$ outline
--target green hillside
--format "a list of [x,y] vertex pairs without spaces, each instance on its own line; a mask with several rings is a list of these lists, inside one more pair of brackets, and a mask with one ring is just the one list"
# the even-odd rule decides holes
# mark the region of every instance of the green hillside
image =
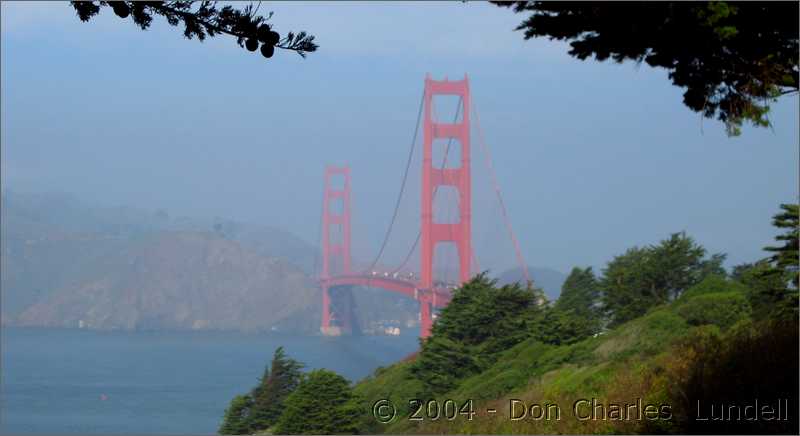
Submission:
[[[747,300],[747,289],[738,283],[712,276],[686,292],[685,296],[672,303],[656,307],[645,315],[598,335],[570,345],[550,345],[532,337],[503,352],[494,364],[479,373],[462,380],[455,389],[432,395],[426,392],[426,387],[414,374],[415,359],[398,363],[357,384],[354,391],[363,399],[363,408],[369,411],[376,400],[387,398],[398,408],[398,416],[388,424],[380,423],[368,412],[362,420],[363,432],[446,434],[474,433],[493,434],[607,433],[674,432],[690,429],[686,407],[677,391],[693,381],[692,372],[707,359],[726,353],[733,353],[730,360],[745,366],[753,363],[741,361],[752,353],[757,354],[759,361],[753,370],[766,376],[756,381],[739,378],[743,389],[779,389],[781,398],[790,398],[791,408],[797,404],[798,370],[797,345],[797,323],[754,323]],[[590,413],[587,403],[579,403],[577,418],[573,407],[577,400],[594,398],[603,405],[635,405],[640,398],[643,405],[670,406],[670,420],[639,419],[638,410],[626,419],[579,419]],[[435,400],[441,405],[450,398],[459,407],[434,420],[425,408],[417,415],[422,421],[409,420],[409,403],[410,399]],[[527,405],[557,404],[560,417],[553,408],[539,420],[533,419],[545,412],[535,409],[522,419],[511,419],[511,400],[520,400]],[[795,415],[794,420],[767,427],[771,433],[792,433],[798,429]],[[733,344],[741,345],[743,341],[751,344],[751,349],[732,349]],[[748,432],[748,427],[734,427],[730,431]],[[468,400],[472,400],[473,417],[469,418]],[[514,418],[523,414],[521,407],[515,407]],[[487,413],[487,409],[496,409],[496,414]]]
[[[342,434],[591,434],[631,433],[742,434],[796,434],[800,361],[798,351],[798,205],[784,205],[773,223],[784,232],[775,239],[782,245],[765,249],[774,255],[750,264],[737,265],[729,272],[722,267],[725,254],[710,254],[685,233],[675,233],[655,244],[631,248],[616,256],[596,275],[592,268],[575,267],[564,282],[558,301],[546,302],[541,289],[512,284],[501,285],[482,273],[456,289],[417,353],[348,387],[332,374],[299,374],[296,391],[277,390],[269,383],[231,401],[220,430],[236,429],[237,434],[272,432]],[[269,405],[314,403],[322,409],[312,414],[292,413],[292,428],[280,425],[288,420],[286,413],[269,421],[252,419],[268,409],[253,400],[261,396],[263,388],[275,398]],[[330,396],[329,404],[321,404],[316,391]],[[281,375],[266,372],[262,382]]]
[[598,278],[590,268],[575,268],[565,281],[559,298],[553,305],[534,304],[540,291],[513,285],[500,286],[480,275],[459,288],[433,327],[432,335],[421,343],[421,351],[408,360],[380,370],[354,387],[362,411],[360,431],[372,433],[469,434],[752,433],[798,434],[799,355],[798,350],[798,205],[784,205],[772,223],[784,232],[776,238],[778,246],[765,248],[774,255],[754,263],[735,266],[730,273],[722,268],[723,254],[711,254],[684,233],[674,234],[656,244],[632,248],[610,260]]

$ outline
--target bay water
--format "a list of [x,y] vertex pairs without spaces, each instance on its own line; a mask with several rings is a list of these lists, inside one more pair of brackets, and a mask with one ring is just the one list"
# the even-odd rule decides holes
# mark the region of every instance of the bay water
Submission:
[[252,334],[225,332],[108,332],[83,330],[3,327],[1,332],[0,405],[0,433],[86,433],[215,434],[228,403],[234,395],[248,392],[257,383],[276,348],[282,345],[289,356],[303,362],[308,369],[327,368],[355,381],[371,374],[378,366],[386,366],[407,356],[418,349],[417,330],[409,329],[399,336],[353,336],[333,337],[293,335],[284,333]]

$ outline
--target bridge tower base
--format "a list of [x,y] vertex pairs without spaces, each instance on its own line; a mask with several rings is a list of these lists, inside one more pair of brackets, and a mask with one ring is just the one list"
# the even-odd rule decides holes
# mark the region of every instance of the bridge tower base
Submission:
[[420,337],[424,338],[429,336],[433,325],[432,309],[432,305],[428,298],[419,298],[420,312]]

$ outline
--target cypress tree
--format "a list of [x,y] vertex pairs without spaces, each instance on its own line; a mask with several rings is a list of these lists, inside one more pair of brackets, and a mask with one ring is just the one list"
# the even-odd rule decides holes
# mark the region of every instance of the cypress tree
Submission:
[[709,275],[726,275],[721,263],[725,260],[725,254],[716,254],[706,257],[706,250],[683,232],[672,235],[658,244],[641,248],[633,247],[607,264],[600,282],[604,309],[609,313],[611,326],[615,326],[645,314],[652,307],[675,300],[686,290],[699,283]]
[[237,395],[231,402],[229,407],[226,409],[223,422],[218,432],[223,435],[238,435],[251,433],[248,423],[249,415],[252,405],[252,398],[247,395]]
[[352,434],[357,432],[357,422],[360,415],[351,386],[345,378],[329,370],[321,369],[310,372],[304,377],[297,388],[284,402],[284,410],[274,429],[276,434]]
[[597,320],[599,314],[597,308],[600,296],[599,289],[599,285],[591,267],[584,268],[574,267],[562,286],[561,292],[559,297],[555,304],[554,308],[561,311],[565,311],[572,310],[576,315],[589,319]]
[[798,255],[800,234],[800,205],[796,204],[780,204],[782,211],[773,217],[773,225],[779,229],[784,230],[784,233],[774,238],[784,245],[766,247],[765,250],[775,253],[770,259],[774,266],[775,270],[786,276],[794,289],[800,288],[800,270],[797,263],[800,259]]
[[295,360],[288,357],[282,347],[278,347],[275,351],[270,366],[266,368],[259,385],[252,391],[253,405],[248,422],[250,429],[254,431],[259,431],[267,429],[275,425],[283,410],[283,402],[297,387],[300,381],[302,364]]

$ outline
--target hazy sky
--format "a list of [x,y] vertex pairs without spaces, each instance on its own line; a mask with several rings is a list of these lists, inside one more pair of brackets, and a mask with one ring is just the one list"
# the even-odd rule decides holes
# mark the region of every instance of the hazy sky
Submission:
[[[781,202],[798,201],[798,98],[789,97],[773,107],[774,130],[745,128],[742,137],[728,139],[720,122],[702,119],[681,104],[681,90],[671,85],[664,70],[570,59],[563,44],[544,40],[526,41],[513,29],[524,17],[486,3],[266,3],[278,31],[306,30],[315,35],[321,49],[305,58],[281,50],[270,62],[237,46],[233,38],[223,37],[201,43],[184,39],[181,32],[158,17],[146,33],[107,10],[88,23],[81,23],[68,3],[2,3],[2,188],[21,191],[63,191],[100,204],[163,208],[173,215],[220,216],[284,227],[313,243],[317,235],[324,164],[350,164],[353,173],[354,243],[357,258],[367,260],[378,248],[392,212],[416,118],[424,76],[461,78],[466,72],[505,200],[528,263],[568,271],[574,264],[600,266],[630,246],[655,242],[677,231],[685,230],[711,251],[729,253],[729,265],[759,258],[776,233],[769,222]],[[491,196],[485,164],[474,141],[475,241],[480,267],[512,266],[514,257]],[[389,261],[402,257],[418,229],[419,158],[417,153],[397,227],[387,253]]]

